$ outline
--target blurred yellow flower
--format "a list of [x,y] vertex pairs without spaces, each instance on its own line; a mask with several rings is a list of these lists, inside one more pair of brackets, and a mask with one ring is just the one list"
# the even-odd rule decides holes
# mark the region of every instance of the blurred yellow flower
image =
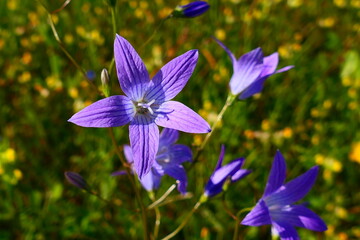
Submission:
[[303,2],[302,0],[287,0],[288,7],[289,6],[293,8],[295,8],[300,6],[304,3]]
[[326,28],[330,28],[330,27],[334,26],[335,22],[335,18],[331,17],[326,17],[328,18],[325,18],[318,20],[318,25],[321,27]]
[[200,135],[195,135],[194,137],[193,144],[196,146],[200,146],[201,145],[203,141],[203,137]]
[[0,174],[1,176],[4,172],[4,169],[0,166]]
[[217,29],[215,32],[215,37],[221,41],[224,41],[226,38],[226,33],[224,29]]
[[14,169],[13,172],[14,175],[17,180],[18,180],[22,179],[23,175],[21,171],[18,169]]
[[360,164],[360,142],[356,142],[356,143],[352,145],[352,148],[349,154],[349,159]]
[[324,156],[320,154],[316,154],[315,157],[315,163],[318,165],[323,165],[324,163],[325,157]]
[[352,85],[352,81],[351,77],[347,76],[343,76],[341,80],[342,80],[343,87],[344,86],[348,86]]
[[341,172],[342,168],[342,163],[340,161],[334,160],[332,168],[334,172]]
[[71,98],[76,99],[78,96],[78,92],[77,88],[69,88],[68,93]]
[[52,76],[48,76],[46,79],[47,86],[51,89],[53,89],[58,90],[62,88],[62,83],[60,79],[58,77],[51,75]]
[[346,6],[346,0],[333,0],[334,4],[338,7],[342,8]]
[[28,82],[31,78],[31,73],[27,71],[25,72],[24,72],[20,75],[18,80],[19,80],[20,83],[24,83]]
[[336,207],[335,210],[335,215],[340,218],[345,219],[346,219],[348,214],[347,215],[347,210],[342,207]]
[[13,148],[9,148],[4,151],[2,155],[3,157],[6,161],[7,162],[14,162],[16,157],[16,153],[14,149]]
[[7,1],[7,8],[10,10],[15,10],[17,7],[17,0],[10,0],[12,1]]
[[84,37],[86,36],[86,31],[84,27],[82,26],[77,26],[76,29],[76,33],[81,36]]
[[250,130],[245,130],[244,133],[245,137],[249,139],[254,139],[255,136],[254,131]]
[[66,35],[65,33],[64,39],[65,43],[70,44],[72,44],[74,40],[74,39],[73,35],[67,33]]
[[32,56],[30,52],[25,52],[22,57],[21,60],[23,64],[28,65],[30,62],[31,64],[32,58]]
[[356,8],[360,8],[360,0],[351,0],[350,4],[352,4],[350,5]]
[[5,45],[5,41],[2,39],[0,39],[0,50],[3,49],[4,45]]
[[289,127],[287,127],[283,129],[283,137],[286,138],[291,138],[293,133],[292,129]]
[[332,103],[331,100],[325,100],[323,103],[323,107],[326,109],[328,109],[332,107]]

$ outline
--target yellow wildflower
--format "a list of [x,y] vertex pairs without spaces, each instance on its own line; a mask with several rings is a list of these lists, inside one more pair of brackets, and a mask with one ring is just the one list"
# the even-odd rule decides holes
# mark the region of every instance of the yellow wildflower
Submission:
[[352,145],[351,153],[350,151],[349,155],[349,159],[355,162],[358,162],[360,165],[360,142],[358,142]]

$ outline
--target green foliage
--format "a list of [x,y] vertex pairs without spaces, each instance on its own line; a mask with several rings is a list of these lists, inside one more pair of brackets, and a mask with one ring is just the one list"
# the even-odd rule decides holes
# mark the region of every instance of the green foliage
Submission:
[[[159,236],[163,237],[175,229],[202,193],[204,185],[215,166],[222,142],[227,146],[226,162],[241,156],[246,157],[245,168],[254,170],[247,178],[230,186],[224,200],[234,214],[244,208],[251,207],[261,196],[276,148],[280,149],[287,160],[289,180],[315,165],[321,165],[321,171],[314,188],[306,198],[312,209],[320,215],[329,226],[329,230],[318,238],[337,239],[360,238],[359,205],[360,199],[359,182],[360,146],[360,75],[359,22],[360,7],[357,0],[311,1],[290,0],[256,1],[230,0],[224,1],[210,0],[211,9],[203,16],[192,19],[169,19],[163,23],[149,43],[144,45],[164,18],[178,5],[179,1],[122,1],[80,0],[72,1],[62,9],[63,1],[0,1],[0,73],[0,197],[0,239],[140,239],[143,230],[134,193],[126,176],[110,177],[111,173],[122,168],[106,129],[81,128],[66,122],[74,113],[100,98],[101,84],[100,75],[103,68],[111,69],[114,36],[111,6],[115,6],[116,31],[130,41],[144,61],[151,75],[169,60],[193,48],[199,49],[200,55],[196,70],[183,91],[175,98],[196,110],[211,123],[225,102],[232,70],[231,63],[225,52],[211,38],[212,34],[220,39],[238,56],[261,45],[267,55],[278,50],[280,57],[280,66],[295,65],[294,70],[271,77],[266,83],[262,93],[242,102],[236,102],[226,113],[219,128],[214,133],[196,165],[188,171],[189,190],[195,197],[170,203],[161,207],[162,219]],[[185,228],[174,239],[232,239],[235,222],[224,210],[221,195],[202,206]],[[85,71],[94,71],[97,77],[92,81],[87,80],[62,51],[54,36],[48,21],[48,14],[43,5],[49,10],[63,46]],[[94,189],[94,196],[82,191],[65,182],[64,171],[79,172]],[[271,239],[269,227],[259,228],[240,227],[240,233],[248,239]],[[181,134],[180,143],[191,145],[194,151],[204,138],[199,135]],[[128,128],[114,129],[119,146],[128,143]],[[111,94],[121,94],[114,68],[109,72],[111,79]],[[156,194],[157,199],[174,183],[171,178],[165,177],[161,187]],[[299,230],[303,239],[315,239],[318,234],[305,230]],[[151,230],[155,221],[154,213],[151,209],[148,213]],[[146,206],[152,202],[143,190],[142,195]],[[178,197],[174,190],[169,199]],[[102,201],[97,195],[109,201]]]

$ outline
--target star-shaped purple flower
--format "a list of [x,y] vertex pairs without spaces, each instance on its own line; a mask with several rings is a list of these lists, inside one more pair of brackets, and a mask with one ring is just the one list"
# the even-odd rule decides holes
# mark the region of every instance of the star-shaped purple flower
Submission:
[[198,50],[191,50],[167,63],[151,80],[143,62],[137,53],[128,41],[117,34],[114,44],[114,51],[116,67],[120,86],[126,96],[120,95],[113,96],[100,100],[85,108],[71,117],[68,121],[80,126],[87,127],[115,127],[124,125],[130,122],[129,129],[129,134],[134,162],[134,167],[140,179],[149,172],[154,163],[159,143],[159,131],[157,125],[182,131],[192,133],[206,133],[211,131],[209,124],[195,112],[180,102],[175,101],[171,101],[183,88],[192,74],[198,59]]
[[285,184],[284,184],[286,173],[286,165],[285,160],[279,150],[275,156],[274,160],[264,194],[253,209],[245,217],[241,224],[252,226],[258,226],[272,224],[282,240],[295,240],[300,239],[294,226],[306,228],[315,231],[323,231],[327,230],[327,226],[319,216],[303,205],[294,205],[293,203],[303,198],[308,192],[314,184],[318,171],[318,166],[314,166],[304,174]]
[[245,99],[253,95],[262,91],[265,80],[272,75],[278,73],[287,71],[295,66],[289,66],[276,70],[278,64],[279,58],[278,53],[276,52],[266,57],[263,56],[262,48],[257,48],[247,53],[242,56],[237,60],[232,52],[218,39],[214,38],[217,42],[228,54],[232,62],[233,66],[233,74],[229,83],[231,92],[234,95],[239,95],[239,99]]
[[[151,169],[140,181],[144,188],[148,191],[152,191],[160,186],[161,179],[165,174],[170,176],[178,181],[178,189],[181,194],[185,194],[187,186],[187,179],[186,172],[184,168],[181,164],[184,162],[192,160],[192,154],[191,150],[188,146],[180,144],[174,144],[178,139],[179,135],[178,131],[173,129],[164,128],[160,135],[159,144],[159,148],[156,157],[155,163]],[[125,157],[129,163],[133,163],[133,156],[131,147],[125,144],[124,149]],[[123,170],[112,174],[113,176],[118,175],[124,174]]]
[[244,163],[245,159],[243,158],[236,159],[229,163],[224,166],[222,166],[223,159],[225,154],[225,148],[222,144],[221,149],[218,161],[213,173],[210,178],[205,188],[204,195],[207,197],[212,197],[222,192],[225,183],[229,178],[233,182],[237,181],[243,178],[248,175],[252,171],[244,169],[241,169]]

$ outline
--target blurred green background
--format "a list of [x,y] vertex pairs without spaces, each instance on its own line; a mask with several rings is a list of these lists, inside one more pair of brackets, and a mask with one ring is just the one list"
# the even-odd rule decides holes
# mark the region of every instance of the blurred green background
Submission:
[[[197,111],[211,123],[225,102],[232,70],[231,62],[226,53],[210,37],[215,36],[226,44],[238,57],[248,51],[260,46],[266,55],[278,51],[280,55],[280,66],[295,65],[289,72],[278,74],[268,79],[262,93],[244,101],[235,103],[228,111],[200,157],[200,162],[188,174],[189,182],[188,191],[194,194],[192,198],[174,202],[160,208],[162,215],[160,237],[165,236],[177,227],[185,213],[197,201],[216,163],[221,143],[227,146],[226,162],[241,156],[247,159],[245,167],[254,171],[247,178],[231,186],[226,195],[216,197],[199,209],[185,229],[173,239],[232,239],[235,222],[224,210],[222,197],[234,214],[243,208],[253,206],[262,194],[276,149],[280,149],[288,163],[288,181],[315,165],[320,165],[321,171],[313,188],[304,201],[329,224],[326,233],[317,233],[299,228],[301,239],[360,239],[360,190],[359,186],[360,142],[360,0],[336,0],[316,1],[294,0],[209,0],[211,9],[202,16],[191,19],[170,19],[161,26],[147,46],[142,46],[174,7],[187,1],[162,0],[146,1],[134,0],[128,1],[118,0],[115,7],[117,32],[130,41],[143,59],[152,76],[168,61],[190,49],[200,49],[199,62],[185,89],[175,98]],[[46,10],[38,1],[2,0],[0,4],[0,178],[0,239],[142,239],[142,226],[134,195],[126,177],[111,177],[109,173],[122,169],[106,129],[82,128],[66,122],[73,114],[101,97],[88,81],[61,50],[50,27]],[[88,74],[94,85],[100,88],[100,71],[111,64],[114,37],[110,6],[103,0],[75,0],[51,16],[64,47]],[[70,185],[64,178],[64,171],[75,171],[83,176],[99,195],[111,202],[107,203]],[[242,239],[271,239],[269,226],[258,228],[240,226]],[[205,136],[181,133],[180,143],[191,145],[195,150]],[[116,129],[116,135],[119,145],[128,144],[128,131],[125,127]],[[60,9],[64,1],[41,0],[50,12]],[[155,196],[160,197],[174,181],[166,176]],[[121,94],[115,73],[112,72],[112,94]],[[149,211],[149,224],[152,229],[155,220],[153,211]],[[144,190],[142,194],[146,205],[152,203]],[[175,190],[170,197],[178,197]]]

